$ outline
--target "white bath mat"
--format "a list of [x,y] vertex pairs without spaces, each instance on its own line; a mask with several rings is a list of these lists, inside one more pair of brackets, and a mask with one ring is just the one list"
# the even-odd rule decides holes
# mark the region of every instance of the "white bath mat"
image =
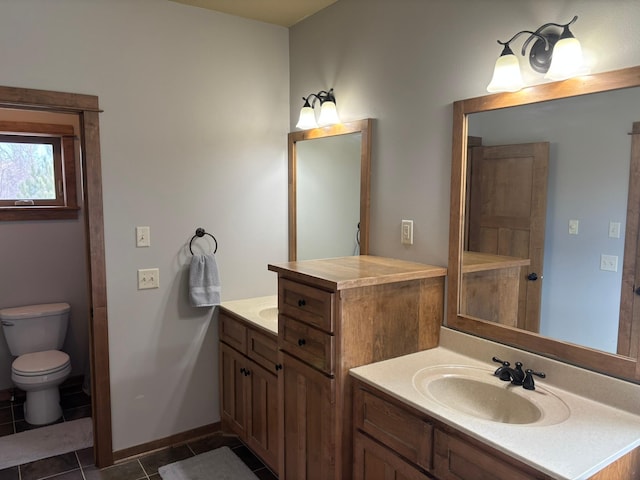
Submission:
[[163,480],[259,480],[251,471],[229,447],[222,447],[195,456],[184,460],[160,467],[158,471]]
[[86,448],[93,445],[92,418],[82,418],[80,419],[56,424],[22,432],[16,434],[0,437],[0,470],[14,466]]

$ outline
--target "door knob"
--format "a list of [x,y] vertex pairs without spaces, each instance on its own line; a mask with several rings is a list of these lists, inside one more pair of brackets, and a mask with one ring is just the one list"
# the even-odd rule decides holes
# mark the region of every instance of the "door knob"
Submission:
[[527,275],[527,279],[530,281],[535,281],[539,278],[538,277],[537,273],[533,272]]

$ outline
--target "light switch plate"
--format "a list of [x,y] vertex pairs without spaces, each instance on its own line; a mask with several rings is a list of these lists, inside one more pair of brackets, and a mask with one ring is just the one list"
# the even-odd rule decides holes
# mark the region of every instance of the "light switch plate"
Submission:
[[568,233],[571,235],[578,235],[579,229],[579,221],[576,219],[571,219],[570,221],[569,219]]
[[619,222],[610,222],[609,225],[609,238],[620,238],[621,223]]
[[412,245],[413,243],[413,220],[405,220],[403,219],[401,223],[401,244]]
[[147,289],[152,289],[159,288],[159,268],[152,268],[150,269],[140,269],[137,271],[138,275],[138,290]]
[[136,247],[150,247],[150,226],[136,226]]

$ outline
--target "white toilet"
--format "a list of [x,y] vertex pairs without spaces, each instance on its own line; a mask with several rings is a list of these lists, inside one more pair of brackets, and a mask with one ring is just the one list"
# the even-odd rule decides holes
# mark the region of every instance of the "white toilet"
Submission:
[[38,425],[53,423],[61,417],[62,413],[58,386],[68,377],[71,371],[70,357],[59,349],[63,346],[71,307],[66,303],[52,303],[0,309],[0,320],[5,338],[12,355],[17,357],[12,364],[12,381],[16,387],[26,392],[25,419],[29,424]]

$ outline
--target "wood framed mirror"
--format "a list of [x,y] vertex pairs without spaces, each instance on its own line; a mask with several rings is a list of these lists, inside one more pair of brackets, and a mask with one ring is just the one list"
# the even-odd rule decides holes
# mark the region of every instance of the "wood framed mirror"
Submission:
[[[640,138],[640,109],[634,108],[638,118],[625,122],[623,129],[617,128],[617,140],[627,146],[624,155],[627,185],[612,187],[604,195],[581,186],[574,189],[590,191],[592,200],[598,209],[614,196],[624,196],[623,214],[605,211],[597,223],[581,210],[589,202],[575,201],[567,213],[555,210],[558,192],[568,187],[558,185],[567,148],[536,128],[556,118],[556,105],[563,102],[577,107],[571,121],[564,121],[567,127],[575,126],[576,133],[588,137],[590,133],[578,126],[589,115],[577,116],[582,100],[594,101],[590,108],[594,111],[619,100],[598,96],[611,93],[624,101],[623,94],[640,99],[640,66],[531,87],[518,92],[490,95],[453,102],[453,121],[450,236],[446,326],[605,374],[636,382],[640,381],[638,354],[640,343],[639,325],[640,295],[635,293],[638,257],[638,223],[640,211],[637,176],[639,172]],[[593,324],[616,322],[612,348],[605,348],[558,334],[553,336],[545,334],[553,299],[543,297],[542,306],[523,295],[527,285],[537,281],[538,297],[552,283],[561,287],[582,280],[587,282],[573,300],[562,289],[565,312],[553,313],[572,320],[568,329],[581,334],[591,328],[585,313],[571,314],[578,302],[593,303],[592,310],[607,302],[616,304],[616,313],[594,318]],[[610,157],[600,152],[594,159],[583,158],[581,169],[568,174],[568,178],[582,180],[584,172],[600,171],[599,183],[612,174],[615,168]],[[567,260],[591,232],[602,241],[594,246],[590,258],[578,258],[569,281],[560,275],[558,266]],[[500,198],[503,205],[529,212],[535,209],[542,212],[544,218],[524,221],[513,214],[492,217],[487,212],[508,209],[495,206],[494,198]],[[504,115],[503,125],[487,145],[476,124],[478,118],[497,120],[496,114]],[[523,126],[526,134],[502,139],[507,124]],[[560,230],[568,250],[559,253],[549,234]],[[600,276],[618,289],[599,297],[603,287],[594,287]],[[510,192],[526,198],[527,202],[509,200],[504,196]],[[530,119],[511,115],[525,105]],[[608,265],[619,254],[609,255],[617,247],[623,257],[617,265]],[[532,180],[527,186],[514,184],[516,178]],[[499,195],[489,198],[486,192],[499,188]],[[582,274],[577,268],[592,268],[591,275]],[[504,224],[508,215],[517,228]],[[507,244],[507,248],[490,251],[499,244]],[[497,149],[497,143],[503,143],[511,149]],[[514,239],[518,236],[526,240],[517,245]],[[484,209],[480,222],[477,208]],[[536,178],[541,171],[545,181]],[[537,234],[530,225],[537,225]],[[526,157],[526,162],[514,161]],[[612,123],[610,117],[602,121]]]
[[370,173],[371,167],[371,118],[331,126],[293,132],[288,134],[289,261],[369,254]]

